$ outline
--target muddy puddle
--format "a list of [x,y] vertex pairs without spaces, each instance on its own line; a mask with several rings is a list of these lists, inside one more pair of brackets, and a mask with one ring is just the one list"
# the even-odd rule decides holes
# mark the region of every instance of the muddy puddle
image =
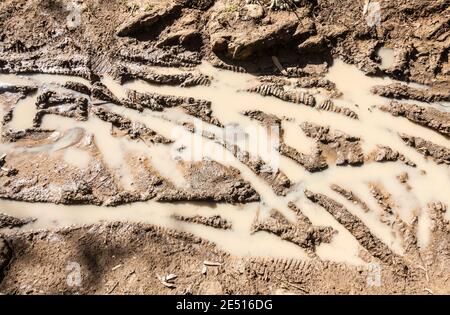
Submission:
[[388,69],[394,65],[395,59],[395,50],[390,48],[382,47],[378,50],[377,54],[380,58],[381,60],[381,64],[380,68],[383,69]]
[[[108,87],[117,98],[126,98],[127,90],[195,98],[211,102],[212,113],[223,126],[238,126],[243,136],[238,144],[243,151],[251,151],[249,146],[255,145],[266,150],[257,150],[261,159],[273,169],[279,168],[292,181],[292,189],[284,196],[277,195],[268,183],[219,143],[224,129],[201,121],[178,108],[172,108],[157,112],[146,109],[142,112],[112,104],[101,105],[112,112],[142,124],[175,143],[166,144],[135,141],[115,134],[111,125],[90,113],[86,122],[54,115],[45,115],[40,128],[53,130],[54,143],[30,147],[11,144],[0,146],[0,153],[23,152],[55,154],[62,153],[65,163],[84,170],[92,161],[93,155],[79,147],[79,130],[84,130],[84,141],[95,141],[104,162],[119,180],[125,191],[131,191],[138,179],[125,161],[126,155],[131,153],[147,157],[155,170],[176,187],[189,190],[189,184],[179,164],[180,160],[201,161],[207,159],[235,168],[260,196],[262,201],[241,205],[202,202],[166,203],[153,201],[139,202],[114,207],[92,206],[72,206],[0,200],[0,212],[19,217],[33,217],[39,220],[21,229],[55,228],[69,225],[118,220],[150,223],[195,234],[213,242],[225,250],[237,255],[288,257],[308,259],[305,250],[268,232],[250,233],[257,213],[259,221],[266,218],[271,209],[278,209],[291,223],[296,221],[295,213],[287,206],[293,201],[311,221],[313,225],[333,227],[337,232],[330,243],[323,243],[317,247],[316,253],[321,259],[358,264],[364,263],[358,255],[360,246],[354,236],[340,224],[323,208],[309,201],[304,194],[305,189],[324,194],[341,203],[395,253],[402,254],[404,249],[395,230],[380,219],[382,210],[371,192],[371,185],[375,184],[389,192],[393,205],[393,213],[409,223],[415,214],[419,217],[418,244],[425,247],[429,239],[429,219],[425,210],[429,202],[440,201],[450,206],[450,172],[448,166],[436,164],[405,144],[397,134],[402,133],[428,140],[444,147],[450,147],[449,139],[431,130],[417,125],[404,118],[394,117],[375,108],[390,101],[369,92],[373,86],[391,84],[393,80],[366,76],[355,67],[336,60],[326,77],[344,94],[333,103],[352,109],[360,119],[352,119],[343,115],[252,93],[245,91],[257,83],[255,76],[216,69],[205,62],[195,70],[213,78],[211,85],[186,88],[150,84],[139,80],[120,85],[109,77],[102,78],[102,83]],[[331,163],[326,170],[312,173],[297,163],[273,150],[273,136],[257,121],[243,115],[244,111],[259,110],[282,119],[281,126],[285,143],[303,154],[311,154],[316,142],[299,128],[302,123],[309,122],[360,138],[363,154],[367,155],[378,145],[388,146],[401,153],[417,165],[414,169],[400,161],[381,163],[365,163],[359,166],[337,166]],[[72,77],[48,75],[34,75],[26,76],[0,75],[0,83],[19,84],[43,84],[48,88],[59,88],[69,80],[89,85],[86,80]],[[16,131],[32,127],[37,94],[32,94],[16,103],[12,120],[5,127]],[[198,215],[206,216],[219,215],[232,223],[232,230],[222,230],[174,219],[173,215],[193,216]],[[330,188],[333,184],[350,190],[368,205],[369,213]],[[389,68],[394,60],[394,51],[382,48],[379,52],[383,68]],[[403,172],[408,174],[408,190],[396,177]],[[181,125],[188,122],[195,124],[195,132],[191,132]],[[326,99],[327,95],[321,92],[314,92],[318,101]],[[201,132],[214,133],[218,139],[207,139]],[[446,105],[415,102],[423,106],[445,107]]]

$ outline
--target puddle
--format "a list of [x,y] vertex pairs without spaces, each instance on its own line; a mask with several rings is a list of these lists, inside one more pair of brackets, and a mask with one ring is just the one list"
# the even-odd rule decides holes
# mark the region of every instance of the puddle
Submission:
[[35,105],[37,98],[37,94],[32,94],[34,95],[25,98],[18,101],[14,108],[13,115],[13,119],[8,123],[8,127],[14,130],[21,130],[32,127],[34,118],[36,114],[37,110]]
[[393,49],[384,47],[381,47],[378,51],[377,53],[378,55],[381,59],[381,63],[380,68],[383,69],[388,69],[394,65],[395,59],[395,52]]
[[284,143],[294,148],[298,151],[305,154],[309,154],[314,148],[315,144],[314,140],[306,136],[300,127],[296,122],[283,121],[282,124]]
[[[282,123],[286,143],[303,153],[308,154],[314,145],[313,140],[305,136],[298,124],[307,121],[321,125],[331,125],[331,130],[338,130],[361,138],[365,154],[378,144],[386,145],[402,153],[417,164],[417,169],[399,163],[373,163],[358,167],[338,167],[332,165],[324,172],[310,173],[293,161],[272,152],[260,156],[268,162],[276,161],[281,169],[295,185],[293,190],[285,197],[277,196],[269,185],[239,161],[220,144],[180,128],[181,122],[199,122],[176,107],[156,113],[146,109],[142,113],[112,104],[104,105],[111,111],[143,124],[169,139],[176,140],[181,137],[186,143],[175,142],[175,146],[146,143],[113,136],[111,125],[91,115],[86,123],[50,114],[43,118],[42,128],[58,130],[54,144],[31,148],[14,148],[35,152],[63,150],[65,162],[82,169],[87,166],[91,158],[87,152],[72,146],[76,142],[76,128],[81,128],[92,134],[105,162],[116,174],[125,189],[132,189],[134,179],[129,165],[123,161],[125,152],[146,155],[157,171],[178,187],[186,187],[186,181],[173,156],[188,158],[200,151],[197,160],[208,158],[237,169],[261,196],[262,202],[242,207],[215,203],[214,207],[189,203],[173,203],[141,202],[114,208],[36,204],[0,200],[0,207],[7,213],[19,216],[32,216],[40,219],[28,228],[41,228],[83,223],[118,220],[146,222],[193,233],[216,243],[222,248],[236,255],[247,255],[306,258],[304,250],[265,232],[250,234],[250,227],[258,207],[263,214],[273,208],[278,209],[290,220],[295,220],[295,215],[286,205],[293,200],[315,225],[330,225],[339,232],[330,244],[319,245],[317,253],[321,258],[353,264],[363,264],[358,255],[359,245],[355,238],[324,209],[310,202],[303,194],[303,189],[325,194],[342,203],[368,226],[372,232],[397,253],[403,253],[400,241],[390,228],[379,220],[381,210],[371,195],[368,186],[369,182],[379,182],[389,190],[398,206],[393,210],[408,223],[414,211],[420,214],[418,236],[420,246],[426,246],[429,240],[429,221],[425,210],[428,202],[438,200],[450,205],[450,175],[448,167],[437,165],[403,143],[396,133],[402,132],[427,139],[438,144],[450,147],[449,140],[433,131],[374,109],[373,105],[385,104],[388,99],[369,93],[374,85],[393,83],[391,79],[367,77],[354,67],[337,60],[327,75],[345,95],[334,102],[338,105],[348,107],[358,113],[359,121],[344,116],[243,91],[256,83],[256,78],[250,75],[216,69],[204,62],[197,70],[214,78],[210,87],[200,86],[187,88],[153,85],[137,80],[120,85],[107,76],[101,80],[118,97],[125,97],[127,88],[146,92],[197,98],[211,101],[213,114],[225,126],[237,125],[247,133],[247,142],[240,138],[241,146],[270,144],[270,136],[260,124],[240,114],[246,110],[261,110],[268,114],[291,119]],[[232,221],[234,228],[228,232],[190,223],[176,221],[169,216],[176,213],[184,215],[195,214],[211,215],[218,214]],[[34,104],[33,97],[29,97],[16,105],[14,118],[9,127],[17,130],[31,127]],[[372,210],[368,214],[330,189],[332,183],[354,191]],[[63,83],[69,79],[63,76],[33,75],[32,80],[48,83]],[[408,172],[412,189],[408,191],[394,177],[403,171]],[[389,67],[393,53],[381,49],[380,54],[384,66]],[[220,136],[222,129],[202,122],[203,129]],[[13,83],[17,80],[31,80],[12,76],[0,75],[0,81]],[[173,151],[182,144],[186,144],[191,150]],[[435,187],[440,187],[438,194]]]
[[103,76],[101,79],[101,83],[108,87],[108,88],[112,93],[115,96],[119,99],[126,98],[127,98],[126,90],[117,82],[112,78],[109,76]]
[[91,159],[91,157],[89,153],[83,150],[77,148],[71,147],[70,147],[65,150],[64,155],[64,160],[69,164],[73,166],[77,167],[81,169],[87,168]]

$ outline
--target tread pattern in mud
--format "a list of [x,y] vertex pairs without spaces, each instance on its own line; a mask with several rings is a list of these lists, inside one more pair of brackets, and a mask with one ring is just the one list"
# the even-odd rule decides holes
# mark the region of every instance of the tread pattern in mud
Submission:
[[401,258],[391,251],[387,245],[386,245],[375,236],[373,234],[361,220],[349,212],[343,205],[328,197],[322,194],[314,193],[308,190],[305,190],[305,196],[313,202],[318,204],[324,208],[355,237],[362,246],[369,251],[369,253],[383,262],[390,266],[403,268]]
[[[162,117],[175,107],[223,132],[226,126],[213,100],[128,90],[126,98],[119,98],[100,80],[108,75],[119,83],[141,80],[157,89],[165,86],[186,91],[191,87],[214,88],[218,78],[201,73],[199,65],[207,59],[217,68],[253,76],[258,82],[235,90],[244,96],[272,96],[282,101],[312,107],[288,106],[299,113],[314,113],[314,117],[283,117],[284,113],[273,108],[244,103],[242,113],[265,126],[282,126],[283,120],[297,121],[297,129],[315,142],[310,153],[305,154],[284,142],[282,129],[277,153],[294,161],[309,172],[297,182],[290,180],[301,172],[273,168],[259,156],[204,133],[204,137],[222,145],[234,155],[236,164],[262,180],[261,186],[275,192],[287,209],[295,212],[296,222],[290,222],[279,208],[252,226],[253,232],[264,231],[298,246],[314,258],[310,261],[280,258],[237,258],[216,249],[214,245],[195,236],[151,226],[120,223],[107,226],[94,225],[54,232],[28,232],[0,238],[0,271],[7,276],[0,284],[0,291],[27,293],[21,285],[28,280],[19,273],[38,267],[26,263],[36,258],[45,261],[45,255],[56,260],[80,254],[64,242],[88,243],[83,250],[99,258],[99,265],[107,276],[114,267],[109,262],[111,251],[96,253],[94,249],[120,244],[152,254],[140,253],[147,266],[149,259],[161,274],[170,266],[186,281],[177,284],[176,293],[191,293],[185,283],[192,284],[194,293],[274,293],[272,289],[280,287],[297,293],[422,292],[448,285],[449,247],[449,224],[445,217],[448,206],[435,195],[425,209],[408,209],[410,218],[400,217],[394,194],[383,185],[384,175],[379,182],[362,176],[367,165],[375,172],[395,169],[391,176],[411,200],[417,187],[414,182],[420,173],[430,181],[450,164],[450,150],[442,143],[450,137],[448,113],[431,106],[392,102],[388,105],[340,103],[338,85],[326,78],[337,56],[370,75],[384,75],[407,82],[372,87],[372,94],[398,100],[403,99],[428,103],[449,101],[448,20],[442,18],[448,11],[445,0],[432,2],[399,0],[383,4],[383,25],[369,28],[358,4],[349,0],[339,4],[328,1],[302,1],[294,11],[266,10],[257,2],[227,8],[221,0],[161,1],[146,7],[130,8],[122,1],[113,1],[107,6],[84,0],[83,27],[73,29],[64,25],[68,12],[38,7],[39,2],[19,6],[15,0],[7,0],[0,10],[0,73],[17,75],[44,74],[68,75],[86,79],[86,84],[68,80],[49,89],[42,85],[0,84],[0,100],[2,119],[2,146],[21,149],[0,157],[0,198],[26,201],[71,204],[115,205],[155,199],[160,202],[193,201],[236,204],[257,202],[271,204],[265,195],[253,187],[253,178],[228,165],[208,160],[192,163],[174,161],[169,172],[180,172],[187,184],[183,187],[161,174],[153,164],[157,158],[127,152],[123,159],[134,179],[131,189],[124,189],[119,175],[112,170],[92,136],[78,128],[63,130],[42,129],[44,115],[63,116],[78,124],[94,117],[111,124],[113,136],[164,148],[173,141],[159,134],[156,127],[135,121],[125,114],[116,114],[109,105],[120,106]],[[383,280],[388,284],[382,288],[366,288],[366,269],[321,260],[315,249],[323,243],[333,247],[334,228],[314,225],[290,200],[302,201],[304,187],[306,198],[320,205],[354,236],[362,247],[360,257],[365,262],[382,261]],[[419,127],[414,135],[402,134],[387,145],[381,140],[371,152],[365,152],[364,119],[375,106],[386,112],[437,132],[442,142],[420,137],[423,128]],[[400,254],[377,237],[362,220],[342,204],[325,195],[330,190],[361,208],[366,216],[381,212],[379,218],[401,244],[405,252]],[[22,130],[10,129],[21,99],[37,96],[35,117],[29,127]],[[234,232],[225,212],[219,216],[176,216],[175,220],[222,229],[227,233]],[[128,271],[107,290],[90,274],[91,293],[127,292],[122,278],[133,278],[142,265]],[[70,146],[91,156],[87,168],[77,168],[64,160],[66,139]],[[418,246],[418,217],[424,211],[431,219],[430,244]],[[328,183],[326,177],[340,171],[361,176],[366,194],[338,176]],[[174,293],[153,277],[138,275],[152,287],[145,287],[147,293]],[[43,292],[68,291],[63,282],[47,278],[42,281]],[[384,69],[377,51],[383,47],[394,49],[394,62]],[[361,129],[356,133],[333,126],[342,117],[341,126],[347,122]],[[27,224],[0,215],[0,226]],[[218,265],[200,273],[202,260],[221,261]],[[168,124],[194,129],[189,122],[167,119]],[[405,144],[435,162],[424,164]],[[321,192],[308,185],[323,177],[325,185]],[[396,126],[381,125],[384,135],[396,132]],[[60,255],[47,245],[54,238]],[[424,89],[412,86],[409,82],[428,85]],[[22,259],[10,260],[19,252]]]

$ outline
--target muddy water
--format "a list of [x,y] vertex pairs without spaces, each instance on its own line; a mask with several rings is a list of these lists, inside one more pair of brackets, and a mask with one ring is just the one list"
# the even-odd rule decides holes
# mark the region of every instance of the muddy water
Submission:
[[[325,194],[344,204],[352,214],[358,217],[385,243],[400,255],[403,251],[397,232],[380,220],[381,210],[370,193],[369,183],[378,183],[388,190],[395,202],[394,212],[409,223],[413,215],[419,215],[419,244],[425,247],[429,240],[429,219],[425,211],[428,201],[442,201],[450,206],[450,175],[448,167],[438,166],[404,144],[396,134],[400,132],[424,138],[444,146],[450,147],[448,139],[428,129],[416,125],[403,118],[397,118],[377,110],[372,106],[384,104],[389,100],[369,93],[372,86],[392,83],[391,79],[369,78],[355,68],[337,60],[327,76],[343,93],[343,97],[334,101],[338,105],[349,107],[358,113],[360,120],[353,120],[335,113],[319,111],[309,107],[285,102],[271,97],[264,97],[243,91],[257,83],[254,76],[215,69],[204,62],[197,70],[214,78],[211,87],[183,88],[151,85],[142,81],[129,82],[122,86],[105,76],[102,81],[118,97],[124,97],[127,89],[198,98],[211,101],[213,113],[223,125],[239,125],[247,134],[247,142],[239,143],[244,147],[250,143],[269,143],[267,132],[261,132],[259,124],[240,114],[245,110],[258,110],[290,119],[282,122],[285,142],[303,153],[309,153],[314,145],[313,141],[305,136],[298,124],[306,121],[329,126],[333,129],[363,138],[363,149],[366,154],[378,144],[388,145],[417,163],[417,168],[407,167],[399,162],[370,164],[359,167],[343,167],[331,166],[325,171],[311,174],[294,162],[273,152],[260,156],[268,162],[277,161],[280,168],[294,182],[294,189],[285,197],[278,197],[266,182],[255,175],[220,144],[179,127],[182,122],[200,123],[180,109],[170,109],[160,113],[146,110],[142,113],[111,104],[105,106],[110,110],[144,124],[169,139],[175,140],[175,147],[183,144],[192,147],[181,155],[186,158],[197,152],[196,144],[202,149],[197,159],[209,158],[238,169],[245,180],[249,181],[262,198],[261,203],[248,205],[244,207],[220,204],[214,207],[192,203],[174,204],[147,202],[111,208],[88,206],[71,206],[30,204],[1,200],[2,211],[22,217],[29,216],[40,218],[30,228],[40,228],[80,223],[117,220],[146,222],[190,232],[217,243],[219,247],[238,255],[251,255],[306,258],[305,253],[300,248],[267,233],[249,234],[257,209],[261,220],[275,207],[291,221],[295,220],[294,214],[287,206],[288,201],[294,201],[315,225],[331,226],[339,231],[331,243],[319,245],[317,252],[320,258],[356,264],[363,263],[358,256],[359,245],[355,238],[326,211],[305,198],[304,189]],[[82,168],[89,163],[90,157],[86,152],[70,146],[70,135],[78,128],[82,128],[92,135],[106,163],[116,173],[125,189],[132,189],[133,177],[124,157],[125,152],[135,152],[149,157],[154,168],[176,186],[186,187],[186,181],[174,157],[180,157],[173,146],[151,145],[111,135],[111,125],[91,116],[87,122],[79,122],[58,116],[48,115],[43,119],[43,128],[55,129],[63,133],[54,146],[38,148],[50,152],[65,149],[64,158],[67,163]],[[194,224],[179,222],[170,217],[175,213],[186,215],[194,214],[209,215],[219,214],[233,223],[233,231],[222,231]],[[33,101],[30,96],[17,106],[19,118],[14,118],[14,130],[29,127]],[[371,211],[367,213],[329,188],[332,183],[351,190],[368,204]],[[65,83],[66,77],[34,75],[31,79],[48,84]],[[408,172],[412,189],[408,191],[395,177],[403,171]],[[201,122],[202,129],[220,136],[222,132],[220,128]],[[390,67],[392,53],[379,51],[385,67]],[[22,79],[0,76],[7,82]],[[318,99],[324,99],[325,95],[318,95]],[[441,187],[437,193],[435,187]]]
[[65,150],[64,155],[64,161],[71,165],[77,167],[81,169],[87,168],[91,159],[91,157],[89,153],[83,150],[74,147],[70,147]]

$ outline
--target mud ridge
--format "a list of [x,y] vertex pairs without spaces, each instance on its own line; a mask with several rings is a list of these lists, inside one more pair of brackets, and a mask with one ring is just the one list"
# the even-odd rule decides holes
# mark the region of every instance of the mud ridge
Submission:
[[192,216],[173,215],[172,217],[180,221],[201,224],[206,226],[213,227],[219,229],[228,230],[232,228],[232,224],[225,219],[218,215],[206,217],[198,215]]
[[356,238],[361,245],[368,250],[370,254],[379,259],[384,263],[395,268],[399,268],[403,272],[405,267],[401,258],[394,253],[382,242],[375,236],[372,233],[362,221],[352,214],[341,204],[322,194],[314,193],[308,190],[305,190],[305,194],[307,198],[323,207]]
[[390,113],[394,116],[406,117],[409,120],[422,126],[427,127],[436,131],[450,138],[450,113],[442,112],[438,110],[431,107],[426,107],[415,105],[400,103],[393,101],[389,105],[385,105],[380,107],[382,110]]
[[356,166],[364,163],[364,158],[359,138],[347,135],[339,131],[331,131],[329,127],[322,126],[307,122],[303,122],[300,126],[307,136],[314,139],[322,152],[333,152],[334,158],[336,165],[342,165],[340,166],[351,165]]

